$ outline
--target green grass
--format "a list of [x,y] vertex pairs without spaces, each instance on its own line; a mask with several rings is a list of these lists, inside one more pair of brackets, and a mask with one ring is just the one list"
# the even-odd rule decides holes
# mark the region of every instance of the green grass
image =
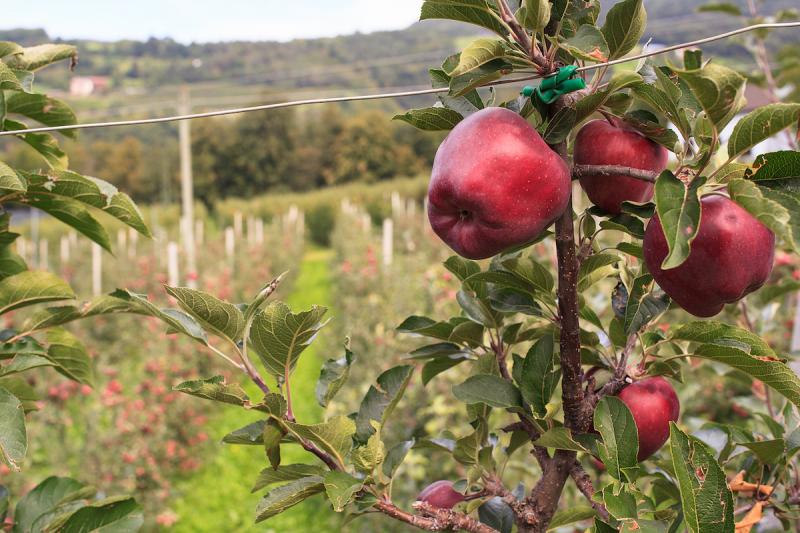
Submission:
[[[276,532],[286,533],[330,530],[335,517],[319,495],[261,524],[254,525],[255,509],[262,494],[251,494],[249,490],[259,471],[268,464],[262,447],[220,445],[216,457],[192,477],[180,483],[179,490],[183,496],[172,506],[180,518],[173,530],[181,532],[215,531],[238,532]],[[312,304],[329,305],[331,301],[331,281],[329,273],[331,250],[310,250],[305,254],[292,294],[283,297],[293,310],[308,309]],[[316,402],[314,391],[321,363],[327,354],[320,353],[321,344],[317,341],[301,357],[291,381],[294,414],[301,423],[314,423],[322,420],[322,410]],[[228,432],[255,421],[258,417],[245,411],[230,408],[209,424],[211,437],[219,441]],[[282,462],[288,464],[313,459],[299,447],[284,447]],[[257,398],[257,389],[247,386],[247,393]]]

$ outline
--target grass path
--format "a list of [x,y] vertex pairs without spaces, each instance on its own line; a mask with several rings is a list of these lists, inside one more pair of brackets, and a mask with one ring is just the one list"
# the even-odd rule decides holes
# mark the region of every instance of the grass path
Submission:
[[[192,477],[180,483],[178,488],[183,497],[172,506],[180,518],[173,530],[180,532],[264,532],[287,533],[330,530],[331,513],[320,497],[314,497],[282,514],[258,525],[253,524],[256,506],[262,494],[251,494],[249,489],[260,471],[267,463],[263,449],[258,446],[230,446],[220,444],[217,455]],[[331,250],[309,250],[304,257],[292,293],[288,295],[277,293],[278,297],[285,300],[295,312],[315,304],[331,306],[331,280],[329,274]],[[319,352],[320,345],[318,340],[301,357],[291,381],[294,413],[302,423],[321,422],[322,410],[316,403],[314,391],[321,363],[328,355]],[[228,432],[255,421],[258,417],[243,410],[233,408],[227,409],[208,424],[210,436],[218,442]],[[307,460],[308,454],[298,447],[285,447],[281,463],[286,464]],[[258,398],[255,386],[246,386],[247,393]]]

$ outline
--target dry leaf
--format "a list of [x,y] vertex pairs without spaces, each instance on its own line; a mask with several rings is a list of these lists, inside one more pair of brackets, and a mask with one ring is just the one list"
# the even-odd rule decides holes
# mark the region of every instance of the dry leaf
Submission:
[[744,481],[744,471],[740,471],[729,483],[729,487],[731,491],[735,492],[754,493],[758,489],[759,494],[765,497],[769,497],[775,489],[769,485],[757,485],[757,484]]
[[763,509],[763,502],[757,501],[746,515],[740,521],[735,524],[735,533],[750,533],[752,527],[756,525],[762,519],[763,515],[762,511]]

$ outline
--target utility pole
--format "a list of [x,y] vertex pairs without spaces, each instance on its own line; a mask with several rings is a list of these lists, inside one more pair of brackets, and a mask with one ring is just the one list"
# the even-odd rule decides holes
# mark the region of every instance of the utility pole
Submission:
[[[179,139],[181,182],[182,214],[181,232],[186,258],[187,286],[191,288],[196,288],[197,269],[196,264],[196,245],[194,237],[193,192],[192,158],[191,149],[190,124],[189,120],[181,120],[179,124]],[[180,93],[179,114],[190,114],[189,92],[188,87],[182,86]]]

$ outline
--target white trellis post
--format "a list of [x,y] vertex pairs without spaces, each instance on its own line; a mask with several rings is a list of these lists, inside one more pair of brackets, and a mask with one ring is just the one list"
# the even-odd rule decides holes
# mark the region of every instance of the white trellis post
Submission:
[[179,285],[179,248],[177,243],[173,242],[169,242],[167,245],[167,256],[168,284],[173,287]]
[[27,263],[27,243],[25,237],[20,237],[16,239],[17,252]]
[[102,248],[97,243],[91,242],[92,256],[92,292],[95,297],[102,293]]
[[263,219],[259,218],[256,220],[255,233],[255,240],[257,246],[262,246],[264,242],[264,223]]
[[296,226],[297,232],[302,244],[302,239],[304,238],[305,232],[305,219],[303,211],[299,211]]
[[233,262],[234,257],[235,253],[235,229],[231,227],[226,227],[224,235],[226,257]]
[[238,211],[234,213],[233,226],[234,232],[237,239],[241,238],[242,234],[242,230],[243,216],[241,212]]
[[793,353],[800,351],[800,293],[797,293],[796,298],[796,303],[794,315],[794,319],[790,350]]
[[120,257],[126,251],[127,245],[127,233],[125,229],[119,229],[117,233],[117,253]]
[[384,219],[383,224],[382,248],[383,264],[386,268],[391,265],[393,261],[393,219]]
[[139,235],[133,228],[128,228],[128,248],[127,253],[128,257],[132,259],[136,257],[137,250],[137,246]]
[[395,191],[391,193],[391,208],[393,217],[398,217],[403,215],[403,203],[398,192]]
[[60,262],[62,266],[70,261],[70,239],[66,236],[62,236],[60,239]]

